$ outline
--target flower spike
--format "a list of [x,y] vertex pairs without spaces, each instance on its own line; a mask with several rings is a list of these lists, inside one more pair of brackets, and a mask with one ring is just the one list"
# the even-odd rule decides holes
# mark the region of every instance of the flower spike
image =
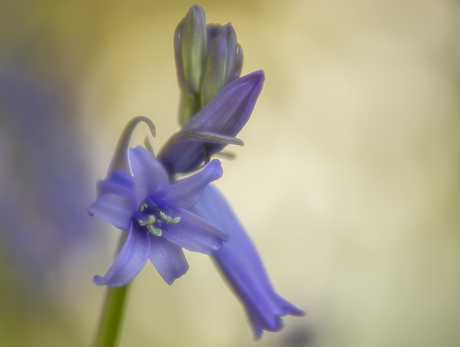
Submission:
[[[179,120],[182,129],[171,136],[156,157],[147,135],[143,147],[129,148],[131,135],[138,123],[143,122],[149,126],[151,134],[155,137],[155,126],[147,117],[136,117],[128,123],[118,141],[106,178],[97,182],[97,200],[87,208],[89,214],[103,219],[124,232],[118,256],[103,277],[95,275],[93,283],[110,287],[123,286],[135,278],[149,259],[160,275],[169,285],[187,272],[189,267],[182,248],[209,255],[243,306],[256,339],[260,339],[264,331],[279,331],[283,326],[282,317],[288,315],[301,316],[305,313],[276,293],[255,246],[226,201],[210,183],[220,178],[223,173],[220,161],[211,159],[212,155],[235,156],[221,151],[228,145],[245,145],[236,136],[249,120],[263,86],[265,77],[263,71],[256,71],[242,77],[243,52],[232,25],[206,24],[205,11],[199,6],[194,4],[175,29],[174,36],[174,54],[180,91]],[[187,177],[180,179],[181,175],[191,173]]]

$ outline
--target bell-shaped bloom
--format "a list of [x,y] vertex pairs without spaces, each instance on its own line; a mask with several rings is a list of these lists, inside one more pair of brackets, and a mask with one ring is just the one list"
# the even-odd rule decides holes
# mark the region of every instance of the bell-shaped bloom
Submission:
[[279,331],[283,326],[282,317],[286,315],[303,316],[304,312],[284,299],[276,293],[269,279],[260,257],[254,245],[235,215],[225,200],[215,187],[209,186],[204,189],[198,202],[191,211],[227,232],[230,236],[230,241],[222,246],[220,250],[213,254],[214,261],[242,304],[253,329],[256,340],[262,336],[263,330],[272,331]]
[[[179,134],[191,130],[214,133],[232,137],[236,136],[249,119],[262,88],[264,80],[264,75],[263,71],[257,71],[239,78],[229,84],[224,88],[197,114],[185,125]],[[222,150],[226,144],[218,143],[212,143],[205,141],[196,141],[190,142],[176,141],[178,137],[173,136],[159,152],[158,158],[169,172],[174,173],[186,173],[197,169],[206,158]]]
[[94,284],[112,287],[121,286],[133,280],[143,267],[149,258],[164,280],[170,284],[187,272],[188,266],[182,248],[210,255],[220,249],[223,242],[228,241],[228,234],[214,225],[188,211],[198,200],[203,189],[211,182],[221,177],[222,169],[219,161],[213,160],[200,172],[171,184],[167,174],[160,162],[145,149],[139,146],[129,150],[129,159],[132,176],[123,171],[114,171],[103,181],[98,184],[99,197],[88,209],[89,213],[103,219],[118,228],[128,232],[127,239],[117,258],[103,277],[95,276]]
[[[202,99],[202,104],[205,105],[214,98],[214,96],[228,84],[240,76],[242,67],[242,51],[241,46],[237,43],[237,39],[235,31],[230,23],[221,27],[217,32],[212,44],[209,54],[201,93]],[[211,32],[212,36],[214,27],[208,27],[208,40]]]

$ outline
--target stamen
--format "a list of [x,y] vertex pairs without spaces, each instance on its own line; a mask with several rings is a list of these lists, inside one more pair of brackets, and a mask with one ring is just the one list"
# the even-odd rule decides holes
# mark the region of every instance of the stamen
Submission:
[[149,224],[148,226],[147,224],[147,229],[153,234],[159,237],[162,236],[162,230],[154,227],[153,225]]
[[174,223],[174,224],[178,223],[181,219],[181,217],[177,217],[173,218],[167,215],[162,211],[160,211],[160,216],[169,223]]
[[[143,227],[146,227],[149,232],[158,237],[162,235],[162,230],[157,227],[161,227],[164,222],[176,224],[181,220],[181,217],[177,217],[173,218],[162,211],[157,211],[161,217],[160,219],[157,213],[156,217],[154,214],[146,215],[146,213],[150,212],[152,207],[147,203],[143,203],[138,210],[140,214],[144,211],[145,214],[141,214],[147,218],[147,220],[137,218],[139,225]],[[169,212],[172,213],[171,209]],[[155,206],[157,210],[159,209]],[[153,225],[156,224],[156,226]]]
[[139,219],[138,220],[139,224],[142,226],[150,225],[156,222],[156,217],[153,215],[149,215],[148,218],[148,220],[146,221]]

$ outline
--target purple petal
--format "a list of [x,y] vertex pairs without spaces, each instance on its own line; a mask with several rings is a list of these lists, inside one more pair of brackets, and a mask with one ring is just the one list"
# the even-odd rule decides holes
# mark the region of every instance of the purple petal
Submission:
[[214,132],[232,136],[236,136],[249,119],[262,88],[264,80],[264,75],[263,71],[255,71],[236,80],[229,84],[218,93],[215,98],[211,101],[194,117],[187,124],[183,129],[195,129]]
[[209,56],[212,46],[214,40],[219,30],[222,26],[223,25],[218,24],[210,23],[206,25],[207,33],[208,54],[208,56]]
[[134,191],[133,177],[129,174],[122,171],[116,170],[111,172],[109,176],[106,179],[97,181],[97,196],[99,197],[107,193],[114,193],[118,194],[119,186],[126,188],[132,191]]
[[[224,88],[199,112],[184,126],[183,130],[187,130],[194,129],[202,131],[207,131],[232,136],[236,136],[246,123],[252,112],[263,85],[264,77],[263,71],[257,71],[237,79],[229,84]],[[204,147],[206,147],[210,155],[222,150],[225,146],[220,144],[206,144],[198,142],[188,143],[181,142],[167,147],[158,153],[158,158],[169,171],[175,173],[182,172],[186,173],[194,170],[198,168],[204,157]]]
[[131,216],[136,207],[134,193],[129,189],[119,185],[113,184],[105,186],[111,193],[104,194],[94,202],[91,206],[86,209],[91,216],[96,216],[110,223],[121,230],[128,230]]
[[110,287],[117,287],[126,284],[135,278],[137,274],[141,271],[148,258],[150,250],[150,239],[148,234],[144,230],[131,226],[127,240],[117,258],[103,277],[95,276],[93,282],[97,285],[107,285]]
[[225,200],[213,186],[208,186],[204,190],[198,203],[190,210],[228,232],[231,238],[229,242],[223,245],[221,249],[213,255],[213,259],[244,306],[252,326],[256,338],[260,338],[263,330],[274,331],[280,330],[283,326],[281,317],[290,314],[296,316],[301,316],[305,313],[281,297],[274,291],[266,272],[261,259],[254,245]]
[[165,202],[162,202],[157,205],[164,211],[170,211],[172,216],[181,218],[178,223],[173,223],[163,224],[162,230],[164,238],[177,245],[191,251],[203,253],[208,255],[213,253],[220,249],[223,242],[228,242],[228,237],[227,233],[205,220],[192,213]]
[[141,205],[145,198],[152,195],[161,196],[166,193],[169,185],[168,177],[161,163],[155,158],[143,147],[138,146],[135,148],[131,148],[129,152],[132,172],[133,172],[136,195],[137,206]]
[[177,182],[172,185],[168,194],[161,199],[170,202],[183,209],[190,209],[198,200],[204,188],[211,182],[218,179],[222,176],[223,172],[221,164],[219,160],[212,160],[203,170],[193,175],[187,177]]
[[185,274],[188,270],[189,266],[187,262],[182,248],[168,241],[162,237],[151,237],[151,245],[149,258],[163,279],[170,285],[178,278]]

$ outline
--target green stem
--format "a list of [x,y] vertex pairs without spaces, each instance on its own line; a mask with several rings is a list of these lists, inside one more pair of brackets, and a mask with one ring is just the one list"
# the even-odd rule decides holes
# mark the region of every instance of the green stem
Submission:
[[[93,346],[96,347],[114,347],[118,344],[124,316],[127,299],[127,294],[130,283],[123,286],[111,288],[107,287],[96,335]],[[118,247],[120,250],[125,241],[126,237],[121,237]]]

